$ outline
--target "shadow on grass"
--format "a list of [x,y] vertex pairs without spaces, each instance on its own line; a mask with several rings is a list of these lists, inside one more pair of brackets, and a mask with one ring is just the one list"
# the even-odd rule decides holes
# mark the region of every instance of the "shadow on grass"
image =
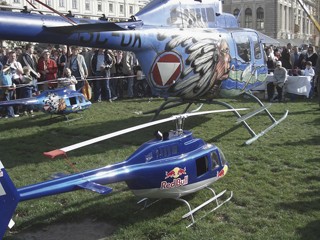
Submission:
[[[6,168],[10,168],[24,164],[37,163],[47,160],[42,154],[43,152],[61,148],[83,141],[130,127],[149,122],[151,116],[145,116],[133,117],[120,120],[111,120],[103,122],[85,122],[85,119],[80,122],[71,124],[63,122],[59,118],[53,119],[48,118],[48,115],[38,115],[36,119],[28,118],[9,122],[1,126],[3,131],[8,131],[30,127],[30,125],[38,127],[40,129],[26,137],[18,134],[10,138],[0,139],[0,146],[6,150],[1,152],[1,158]],[[153,133],[157,130],[164,132],[175,128],[175,124],[171,122],[166,123],[150,127],[120,136],[108,141],[104,141],[94,144],[94,148],[86,147],[77,151],[70,152],[69,156],[80,157],[85,157],[96,154],[103,153],[109,150],[118,149],[128,146],[139,146],[149,140],[154,138]],[[210,116],[200,116],[193,120],[186,122],[185,129],[191,129],[212,119]],[[173,115],[163,115],[162,118]],[[125,160],[121,158],[119,161]]]
[[303,228],[299,228],[296,230],[297,234],[299,234],[301,240],[307,240],[305,239],[312,240],[319,240],[320,238],[320,230],[319,228],[320,224],[320,220],[316,220],[309,223]]
[[[299,195],[296,201],[284,203],[279,204],[279,207],[284,210],[293,210],[299,213],[304,215],[310,213],[312,216],[314,212],[320,212],[320,190],[314,188],[311,184],[312,181],[320,181],[320,176],[309,176],[304,179],[304,182],[308,183],[308,189],[313,189]],[[299,234],[301,239],[315,240],[320,239],[320,220],[317,220],[308,222],[306,226],[302,228],[297,228],[296,232]]]
[[[16,239],[15,234],[21,235],[27,232],[35,232],[44,229],[48,230],[50,225],[74,223],[77,223],[87,219],[93,219],[96,221],[105,223],[113,226],[113,231],[107,234],[110,234],[102,237],[109,237],[120,228],[123,229],[131,225],[155,219],[155,218],[162,217],[182,206],[183,213],[187,213],[187,208],[183,203],[169,199],[164,199],[145,209],[141,209],[142,205],[136,205],[138,199],[132,195],[123,198],[119,201],[113,200],[112,203],[108,202],[108,197],[95,195],[91,197],[89,197],[84,201],[76,202],[62,206],[61,205],[62,211],[55,211],[36,217],[24,222],[18,226],[17,232],[9,234],[4,240],[12,240]],[[181,221],[182,213],[178,212],[176,216],[172,219],[172,217],[168,217],[171,224],[179,224]],[[186,200],[191,201],[197,194],[191,194],[185,197]],[[70,240],[76,240],[72,234],[67,238]],[[77,209],[74,211],[66,213],[66,209]],[[190,220],[184,220],[184,225],[188,225]],[[175,218],[179,218],[179,221],[173,222]],[[48,219],[55,219],[55,220],[48,222]],[[113,193],[109,196],[112,197]]]
[[282,143],[282,144],[277,143],[275,144],[269,144],[272,146],[277,147],[281,145],[288,147],[291,146],[314,146],[319,146],[320,144],[320,135],[314,135],[316,136],[311,136],[307,139],[300,139],[302,138],[292,139],[287,141]]
[[319,165],[320,163],[320,157],[318,158],[308,159],[304,161],[307,163],[309,163]]

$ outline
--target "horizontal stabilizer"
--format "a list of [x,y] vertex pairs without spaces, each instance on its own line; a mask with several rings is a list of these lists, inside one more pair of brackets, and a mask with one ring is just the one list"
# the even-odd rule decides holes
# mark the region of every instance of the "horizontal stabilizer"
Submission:
[[89,190],[96,192],[100,194],[107,194],[111,192],[112,192],[112,188],[107,187],[93,182],[87,182],[77,185],[81,188]]
[[142,21],[131,21],[126,22],[116,22],[118,23],[111,22],[99,23],[85,24],[81,24],[69,26],[67,26],[43,27],[47,30],[65,34],[72,33],[82,33],[87,32],[85,33],[96,32],[115,31],[132,30],[140,27],[143,25]]
[[12,227],[14,223],[12,219],[11,219],[14,212],[16,208],[20,198],[20,196],[17,190],[6,171],[1,161],[0,162],[0,211],[1,215],[0,220],[0,239],[3,239],[3,237],[8,227]]

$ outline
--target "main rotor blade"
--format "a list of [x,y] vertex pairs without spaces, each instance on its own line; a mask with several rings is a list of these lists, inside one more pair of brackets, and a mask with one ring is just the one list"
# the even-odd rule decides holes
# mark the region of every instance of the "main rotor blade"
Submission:
[[97,23],[81,24],[69,26],[56,26],[52,27],[48,26],[43,26],[46,30],[64,34],[77,33],[87,33],[98,32],[115,31],[132,30],[140,27],[143,25],[142,21],[137,21],[133,22],[127,21],[125,22],[109,22]]
[[184,119],[190,116],[204,115],[207,114],[216,113],[227,112],[238,111],[247,110],[247,108],[238,108],[240,109],[235,109],[215,110],[207,111],[191,113],[187,113],[176,115],[163,119],[158,120],[156,121],[150,122],[132,127],[121,130],[111,133],[98,137],[65,147],[60,149],[53,150],[48,152],[44,152],[43,154],[48,157],[53,158],[58,157],[56,156],[65,155],[67,151],[68,152],[85,146],[105,140],[118,136],[131,132],[141,129],[156,125],[170,121],[180,119]]

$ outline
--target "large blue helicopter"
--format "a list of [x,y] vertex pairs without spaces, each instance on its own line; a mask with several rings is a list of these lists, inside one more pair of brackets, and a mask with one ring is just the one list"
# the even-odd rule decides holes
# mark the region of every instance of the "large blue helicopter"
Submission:
[[[229,97],[236,97],[242,94],[246,94],[258,102],[261,108],[251,114],[241,118],[241,122],[253,137],[247,143],[252,142],[286,118],[287,111],[279,121],[275,120],[264,104],[249,91],[253,88],[265,82],[268,71],[262,42],[256,30],[240,28],[236,16],[222,12],[222,0],[216,0],[153,0],[131,18],[120,22],[113,22],[104,20],[96,20],[66,16],[47,6],[51,10],[58,14],[58,16],[34,13],[27,11],[16,12],[0,11],[0,39],[41,42],[102,48],[115,49],[134,52],[152,89],[166,97],[172,97],[157,109],[148,112],[155,113],[155,117],[163,110],[180,105],[187,104],[186,111],[195,103],[219,104],[232,109],[230,104],[215,100],[218,96]],[[272,121],[272,125],[257,135],[245,120],[260,112],[265,112]],[[39,4],[46,5],[39,0],[34,0]],[[237,117],[241,117],[240,113],[234,112]]]
[[[0,238],[2,239],[8,226],[12,228],[14,223],[11,218],[19,202],[82,189],[89,190],[101,194],[108,194],[112,192],[111,188],[104,185],[125,181],[128,186],[137,197],[142,198],[139,203],[143,202],[146,207],[152,204],[147,200],[168,198],[177,200],[186,204],[189,210],[182,218],[191,217],[191,222],[187,227],[192,226],[196,221],[193,214],[213,201],[216,205],[208,214],[221,206],[232,198],[232,191],[227,199],[221,200],[221,196],[225,194],[226,189],[217,195],[210,185],[224,176],[228,171],[228,164],[221,150],[216,146],[193,136],[192,132],[182,129],[186,117],[221,112],[238,111],[247,109],[225,109],[203,112],[187,113],[135,126],[59,149],[44,153],[44,155],[53,158],[63,155],[70,151],[134,131],[170,121],[176,121],[176,130],[165,133],[157,132],[155,138],[143,144],[130,156],[124,161],[119,163],[71,175],[57,174],[53,180],[22,187],[17,189],[9,176],[1,161],[0,164]],[[211,198],[197,207],[192,209],[187,200],[182,197],[200,190],[207,188],[214,194]]]
[[[241,116],[238,109],[234,109],[231,105],[214,100],[217,96],[236,97],[263,83],[266,79],[267,69],[264,57],[263,47],[258,35],[254,30],[239,28],[237,20],[234,16],[222,12],[222,2],[218,0],[204,0],[200,1],[186,0],[154,0],[134,16],[124,22],[113,22],[61,16],[53,16],[41,14],[0,11],[0,39],[5,39],[73,45],[133,51],[137,57],[151,87],[165,96],[176,97],[173,101],[169,100],[155,112],[182,104],[187,104],[186,112],[193,103],[217,103],[228,108],[237,115],[253,136],[252,141],[266,132],[265,130],[256,135],[246,122],[246,119],[262,111],[266,111],[273,123],[270,129],[284,119],[286,115],[278,121],[274,119],[262,102],[256,99],[262,107],[247,115]],[[208,186],[227,174],[228,165],[221,150],[216,146],[194,137],[190,131],[183,130],[181,126],[185,116],[204,114],[195,112],[154,121],[123,130],[67,147],[44,153],[46,156],[53,157],[64,155],[69,151],[103,140],[140,129],[173,120],[177,120],[177,130],[166,133],[158,133],[156,138],[144,143],[126,161],[68,176],[58,175],[56,179],[20,188],[15,187],[2,163],[0,165],[0,238],[4,235],[8,226],[13,227],[12,217],[18,202],[81,189],[86,189],[102,194],[108,194],[113,190],[105,185],[116,182],[125,181],[130,189],[148,206],[148,199],[172,198],[184,202],[189,210],[182,218],[191,217],[191,225],[195,223],[194,213],[213,201],[217,204],[213,210],[230,200],[233,195],[222,201],[217,201],[226,191],[217,194]],[[205,188],[211,189],[213,197],[194,209],[182,197]],[[247,57],[243,56],[244,50],[248,51]]]

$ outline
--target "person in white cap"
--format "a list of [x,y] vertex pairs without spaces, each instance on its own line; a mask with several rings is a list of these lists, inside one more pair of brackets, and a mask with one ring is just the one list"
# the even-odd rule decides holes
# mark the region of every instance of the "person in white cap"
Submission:
[[[276,67],[274,71],[273,78],[273,82],[271,82],[267,84],[268,100],[271,101],[275,100],[276,98],[280,102],[282,101],[283,87],[287,79],[287,71],[282,65],[281,61],[277,61],[276,63]],[[278,95],[273,100],[274,90],[276,88]]]

